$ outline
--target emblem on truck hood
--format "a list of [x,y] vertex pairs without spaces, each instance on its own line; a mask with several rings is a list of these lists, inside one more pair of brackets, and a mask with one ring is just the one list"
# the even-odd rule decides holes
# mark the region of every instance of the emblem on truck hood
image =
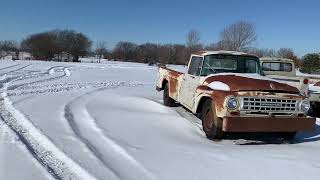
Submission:
[[274,90],[275,88],[274,84],[272,83],[270,83],[270,88]]

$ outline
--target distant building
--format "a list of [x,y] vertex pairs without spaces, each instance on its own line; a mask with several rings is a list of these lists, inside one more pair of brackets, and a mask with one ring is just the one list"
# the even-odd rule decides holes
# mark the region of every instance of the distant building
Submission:
[[1,54],[0,53],[1,57],[0,55],[1,58],[0,59],[3,60],[31,60],[32,58],[32,57],[31,53],[27,52],[19,52],[18,56],[16,53],[17,52],[0,52]]
[[8,52],[0,51],[0,59],[3,60],[12,60],[14,57],[15,53],[13,52]]
[[31,60],[32,58],[32,57],[31,53],[27,52],[19,52],[18,59],[21,60]]

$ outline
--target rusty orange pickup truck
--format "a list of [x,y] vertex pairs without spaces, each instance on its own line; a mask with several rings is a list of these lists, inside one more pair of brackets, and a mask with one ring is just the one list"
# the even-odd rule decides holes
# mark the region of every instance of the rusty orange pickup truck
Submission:
[[192,54],[188,66],[187,72],[183,73],[163,67],[159,68],[157,83],[156,88],[159,91],[163,90],[163,103],[167,106],[173,106],[178,103],[200,117],[202,121],[203,129],[206,135],[210,139],[223,139],[225,132],[274,132],[279,134],[286,139],[293,139],[297,131],[312,131],[315,127],[315,118],[307,117],[307,113],[310,108],[310,102],[297,88],[261,75],[260,62],[258,57],[246,53],[229,51],[202,51],[197,53]]

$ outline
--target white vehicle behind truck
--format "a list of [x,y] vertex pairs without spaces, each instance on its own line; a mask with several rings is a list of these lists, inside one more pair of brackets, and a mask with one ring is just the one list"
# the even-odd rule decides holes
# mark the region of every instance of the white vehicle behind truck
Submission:
[[288,84],[297,87],[301,93],[306,95],[309,99],[312,107],[310,110],[310,115],[320,117],[320,83],[316,83],[320,81],[320,78],[312,75],[304,74],[297,75],[296,68],[293,60],[290,59],[278,58],[265,57],[260,59],[262,70],[263,75],[271,78]]

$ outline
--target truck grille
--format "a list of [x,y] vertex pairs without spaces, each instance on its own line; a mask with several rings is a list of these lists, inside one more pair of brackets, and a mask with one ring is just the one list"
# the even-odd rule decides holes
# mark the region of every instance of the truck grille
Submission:
[[287,99],[267,98],[261,98],[253,97],[255,98],[249,97],[245,97],[243,98],[242,99],[242,104],[241,109],[245,111],[256,111],[260,112],[279,111],[291,112],[297,110],[297,100]]

